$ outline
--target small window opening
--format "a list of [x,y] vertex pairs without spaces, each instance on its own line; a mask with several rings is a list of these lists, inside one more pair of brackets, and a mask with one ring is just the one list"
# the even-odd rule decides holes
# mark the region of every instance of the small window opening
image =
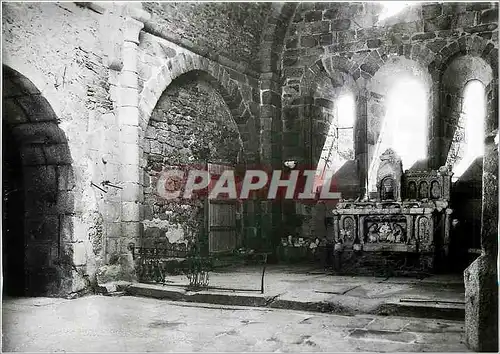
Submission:
[[448,159],[447,164],[453,166],[452,170],[454,174],[452,179],[455,181],[462,176],[476,159],[484,154],[484,125],[486,109],[485,94],[484,84],[477,80],[473,80],[466,84],[463,93],[463,97],[462,112],[455,131]]
[[346,161],[354,159],[354,136],[355,108],[355,100],[353,94],[349,93],[340,96],[336,101],[334,116],[331,122],[322,152],[317,167],[317,174],[320,183],[340,169]]

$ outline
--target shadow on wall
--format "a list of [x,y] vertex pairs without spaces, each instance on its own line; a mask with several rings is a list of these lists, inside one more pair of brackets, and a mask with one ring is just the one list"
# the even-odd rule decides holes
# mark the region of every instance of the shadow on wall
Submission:
[[[357,165],[355,160],[347,160],[342,166],[334,175],[333,177],[325,182],[322,186],[330,186],[330,191],[338,191],[342,194],[342,199],[357,199],[359,196],[359,180],[357,172]],[[330,222],[332,217],[331,212],[335,207],[338,201],[336,199],[331,201],[324,201],[315,205],[314,222],[314,229],[315,233],[313,236],[321,239],[331,237]]]
[[49,104],[36,87],[26,78],[16,71],[3,66],[3,130],[4,152],[3,233],[4,294],[31,296],[63,295],[73,290],[73,251],[74,179],[71,155],[65,134],[58,126],[58,119]]
[[454,211],[453,218],[458,219],[459,223],[451,235],[450,254],[456,267],[456,271],[463,271],[471,262],[476,255],[468,250],[481,248],[481,229],[482,207],[482,183],[483,161],[483,157],[478,157],[452,186],[451,199],[451,206]]

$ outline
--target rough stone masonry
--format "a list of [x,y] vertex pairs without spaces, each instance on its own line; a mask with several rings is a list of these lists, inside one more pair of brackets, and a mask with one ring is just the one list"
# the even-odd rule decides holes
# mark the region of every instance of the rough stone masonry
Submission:
[[[398,13],[382,20],[383,4],[373,2],[193,3],[118,3],[69,2],[63,3],[2,3],[3,45],[3,147],[4,213],[4,266],[7,284],[19,294],[63,296],[85,294],[108,280],[137,280],[131,246],[168,245],[181,251],[204,235],[204,206],[200,204],[168,204],[153,195],[158,173],[170,166],[194,161],[266,166],[280,170],[285,161],[295,161],[303,167],[317,164],[330,128],[341,128],[337,111],[340,96],[352,95],[356,112],[351,134],[344,136],[332,151],[348,159],[338,179],[340,192],[354,199],[367,194],[368,168],[375,157],[390,89],[399,74],[410,74],[425,86],[427,113],[427,159],[420,165],[433,170],[445,164],[458,143],[454,139],[460,121],[465,84],[474,79],[483,83],[486,100],[483,159],[462,189],[458,214],[475,225],[471,229],[482,253],[465,271],[467,341],[474,350],[498,350],[497,334],[498,136],[498,4],[494,2],[432,2],[412,4]],[[275,251],[282,238],[292,234],[307,240],[327,236],[324,221],[329,208],[304,206],[294,202],[275,203],[265,200],[247,200],[242,204],[237,246]]]

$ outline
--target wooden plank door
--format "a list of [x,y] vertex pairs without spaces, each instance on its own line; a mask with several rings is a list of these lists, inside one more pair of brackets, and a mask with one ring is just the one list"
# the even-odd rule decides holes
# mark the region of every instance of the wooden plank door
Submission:
[[[207,200],[208,208],[207,216],[208,236],[208,242],[209,254],[221,254],[230,253],[239,247],[240,243],[239,230],[237,219],[237,215],[239,210],[239,203],[234,200],[229,200],[221,198]],[[208,164],[208,169],[212,177],[212,185],[216,183],[217,176],[222,174],[226,170],[234,170],[233,166],[218,164]]]

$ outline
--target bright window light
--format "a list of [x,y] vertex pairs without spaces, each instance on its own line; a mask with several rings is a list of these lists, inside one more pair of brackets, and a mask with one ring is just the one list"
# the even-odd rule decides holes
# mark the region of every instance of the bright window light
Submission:
[[393,16],[394,16],[400,12],[406,7],[410,5],[410,3],[408,2],[394,1],[383,1],[379,2],[383,5],[383,9],[378,19],[380,21],[382,21]]
[[468,83],[465,87],[463,96],[464,98],[462,111],[464,116],[462,120],[463,124],[463,141],[457,142],[460,143],[461,157],[453,168],[454,175],[454,179],[458,179],[470,166],[476,159],[484,154],[484,132],[485,108],[486,105],[484,87],[480,81],[474,80]]
[[353,95],[349,94],[345,94],[338,98],[337,109],[338,123],[339,127],[344,128],[349,127],[353,127],[355,119],[355,103]]
[[426,158],[427,150],[427,117],[428,111],[427,92],[423,84],[418,80],[412,77],[406,77],[399,81],[388,93],[386,101],[386,113],[369,170],[369,191],[376,191],[376,177],[380,161],[379,157],[389,148],[392,148],[399,156],[402,160],[403,170],[411,168],[414,163],[418,161]]
[[340,169],[347,160],[354,158],[353,153],[354,144],[353,137],[353,127],[355,120],[355,100],[353,95],[349,93],[340,96],[336,101],[335,117],[330,124],[329,131],[325,141],[317,167],[316,173],[319,178],[318,183],[322,183],[323,180],[331,176]]

